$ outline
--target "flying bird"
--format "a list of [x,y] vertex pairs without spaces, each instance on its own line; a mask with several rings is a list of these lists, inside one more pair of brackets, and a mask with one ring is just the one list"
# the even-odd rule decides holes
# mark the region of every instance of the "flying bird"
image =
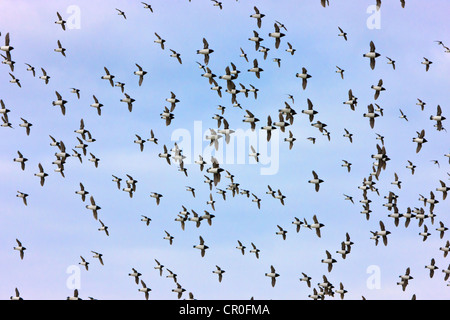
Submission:
[[149,9],[153,14],[153,11],[152,6],[144,2],[140,2],[144,5],[144,9]]
[[286,241],[286,235],[288,231],[283,229],[281,226],[277,225],[277,226],[279,230],[279,231],[276,232],[277,235],[281,235],[284,241],[285,239]]
[[237,240],[238,244],[239,245],[235,248],[241,251],[242,255],[246,254],[245,253],[245,251],[246,247],[240,242],[242,241]]
[[35,77],[35,73],[36,73],[35,69],[36,68],[27,63],[24,63],[28,66],[27,71],[31,71],[33,75],[33,77]]
[[221,11],[223,9],[222,4],[223,3],[216,0],[212,0],[210,1],[214,2],[213,6],[216,6],[220,8]]
[[13,248],[13,249],[19,251],[20,257],[22,261],[24,257],[24,252],[26,249],[18,239],[16,239],[17,244],[18,245]]
[[66,22],[64,19],[63,21],[63,19],[59,12],[56,12],[58,19],[59,20],[55,21],[55,24],[57,24],[61,25],[62,28],[65,32],[66,28],[65,26]]
[[135,64],[138,68],[138,71],[134,71],[134,74],[138,76],[139,76],[139,86],[141,86],[144,78],[144,75],[147,74],[147,71],[144,71],[142,67],[138,64],[137,63]]
[[370,43],[370,50],[369,52],[364,54],[363,57],[366,57],[370,59],[370,66],[372,70],[374,70],[376,63],[376,57],[377,59],[380,55],[380,54],[376,52],[376,48],[374,43],[372,40]]
[[92,211],[95,220],[99,219],[98,218],[98,210],[102,209],[101,208],[100,206],[96,205],[95,201],[93,196],[91,194],[90,201],[91,205],[86,205],[86,208]]
[[436,121],[436,127],[438,131],[439,131],[443,130],[442,121],[443,121],[447,119],[443,116],[442,115],[442,110],[440,105],[438,105],[436,115],[432,115],[430,116],[430,120]]
[[62,47],[60,40],[57,40],[57,42],[58,48],[54,49],[55,52],[59,52],[60,53],[65,57],[66,57],[65,50],[66,52],[66,49]]
[[108,226],[107,226],[103,223],[101,219],[99,219],[99,221],[101,225],[101,227],[97,230],[100,231],[104,231],[107,236],[109,236]]
[[260,77],[261,72],[264,71],[263,69],[259,67],[257,59],[254,59],[253,64],[253,68],[248,69],[248,72],[254,72],[257,78],[259,79]]
[[260,46],[260,47],[258,51],[264,53],[264,59],[265,61],[270,50],[270,48],[267,48],[263,46]]
[[258,19],[257,20],[258,29],[259,28],[261,28],[262,20],[262,18],[266,15],[261,13],[260,12],[259,10],[255,5],[254,8],[255,13],[249,16],[252,18]]
[[323,8],[324,6],[324,8],[328,5],[329,7],[330,3],[329,5],[329,0],[321,0],[321,4]]
[[18,85],[21,89],[21,86],[20,79],[17,78],[11,73],[8,74],[11,76],[12,80],[10,80],[10,83],[14,83]]
[[130,112],[132,112],[133,102],[135,102],[135,99],[130,97],[130,95],[126,93],[124,93],[125,98],[123,98],[119,101],[126,103],[127,103],[129,113]]
[[142,280],[140,280],[142,288],[138,289],[139,292],[144,292],[145,296],[145,299],[148,300],[149,298],[149,293],[151,290],[151,289],[147,287],[146,283]]
[[283,30],[288,31],[284,24],[280,23],[282,22],[276,21],[275,22],[279,27],[285,29]]
[[340,32],[338,35],[338,36],[342,36],[345,40],[346,41],[348,40],[347,35],[347,33],[343,31],[341,27],[338,27],[338,28]]
[[23,170],[25,170],[25,162],[29,160],[28,159],[24,157],[23,156],[21,152],[19,151],[17,151],[18,154],[18,158],[14,158],[13,161],[16,162],[20,163],[22,171]]
[[333,263],[335,263],[338,261],[334,259],[333,260],[332,256],[328,250],[326,250],[326,254],[327,258],[321,260],[322,263],[326,263],[328,266],[328,272],[330,272],[332,271]]
[[425,60],[420,63],[423,64],[426,66],[426,72],[428,72],[430,67],[430,66],[433,62],[428,59],[424,57],[423,59]]
[[107,69],[109,68],[104,67],[105,73],[107,73],[100,78],[103,79],[104,79],[109,81],[111,85],[111,87],[114,87],[114,83],[113,80],[115,77],[114,75],[110,74],[109,70]]
[[379,116],[377,113],[375,113],[373,104],[369,104],[371,105],[368,105],[368,112],[363,114],[363,117],[365,117],[369,118],[370,124],[370,126],[373,130],[375,123],[375,118]]
[[209,55],[214,52],[214,50],[209,48],[209,44],[205,38],[203,38],[203,42],[204,46],[203,49],[197,50],[197,54],[203,54],[204,56],[204,61],[205,65],[208,65],[209,61]]
[[173,243],[173,241],[174,237],[169,233],[165,230],[163,231],[167,234],[166,235],[163,239],[168,240],[170,245],[174,244]]
[[275,31],[270,33],[269,32],[269,37],[271,37],[275,38],[275,48],[278,49],[280,45],[280,39],[285,36],[285,34],[280,32],[280,28],[278,24],[276,22],[274,25]]
[[154,43],[160,44],[162,50],[163,49],[164,51],[164,44],[166,41],[166,40],[160,37],[158,33],[155,32],[154,34],[155,34],[157,38],[158,39],[154,40]]
[[135,283],[138,284],[139,284],[139,278],[142,274],[139,272],[134,268],[132,268],[132,272],[128,274],[130,277],[134,277],[135,279]]
[[18,191],[17,190],[18,195],[17,193],[16,197],[21,198],[22,198],[23,202],[25,205],[26,207],[27,205],[27,200],[28,194]]
[[173,53],[169,56],[172,57],[173,57],[177,59],[180,64],[182,64],[181,54],[171,49],[168,49]]
[[318,177],[317,173],[313,170],[312,173],[314,178],[307,182],[315,185],[315,191],[318,192],[320,187],[320,183],[323,183],[324,181]]
[[103,254],[93,251],[91,251],[94,255],[93,254],[93,258],[99,259],[100,264],[103,265],[104,265],[103,258],[102,259],[103,255]]
[[199,236],[199,241],[201,242],[197,245],[194,245],[193,247],[200,250],[201,252],[201,257],[204,257],[205,253],[205,252],[209,247],[205,245],[204,238],[203,240],[202,236]]
[[242,48],[241,46],[240,50],[241,52],[240,57],[242,57],[247,61],[245,62],[249,62],[247,55],[243,49]]
[[417,132],[418,137],[413,138],[412,141],[417,143],[416,152],[417,153],[419,153],[422,147],[423,143],[429,142],[424,138],[425,134],[425,130],[424,129],[420,132]]
[[392,66],[395,71],[396,66],[396,64],[395,66],[396,61],[388,57],[386,57],[388,60],[387,64],[393,65]]
[[102,105],[98,100],[95,95],[93,95],[94,103],[90,105],[92,107],[97,109],[97,112],[100,117],[101,115],[101,107],[103,107],[103,103]]
[[85,190],[85,189],[84,185],[80,182],[80,190],[75,191],[76,194],[81,195],[82,200],[84,203],[87,194],[89,194],[89,192]]
[[291,55],[295,55],[294,54],[296,50],[295,47],[294,49],[290,42],[287,42],[288,48],[287,50],[286,48],[286,52],[290,53]]
[[293,135],[292,131],[289,130],[289,136],[288,138],[284,138],[284,141],[289,142],[289,149],[291,150],[293,146],[293,143],[296,139]]
[[401,115],[398,117],[404,119],[407,121],[408,121],[408,119],[406,115],[405,115],[401,109],[399,109]]
[[438,269],[439,269],[435,264],[435,260],[436,259],[432,258],[430,264],[425,266],[426,269],[429,269],[429,274],[430,278],[433,278],[434,274],[434,271]]
[[383,81],[384,80],[380,79],[377,85],[372,85],[371,88],[375,90],[374,99],[377,100],[379,96],[381,91],[385,91],[386,90],[383,86]]
[[15,296],[12,296],[11,295],[10,300],[23,300],[22,296],[21,298],[20,295],[19,291],[16,287],[15,290]]
[[39,172],[40,173],[35,173],[34,175],[40,178],[40,185],[44,187],[45,179],[48,175],[49,174],[45,173],[43,167],[41,163],[38,164]]
[[252,250],[251,248],[249,252],[251,253],[254,253],[257,259],[259,259],[259,254],[260,250],[255,246],[253,242],[251,244],[252,246]]
[[302,73],[296,73],[296,77],[302,79],[302,86],[303,90],[305,90],[307,86],[307,80],[312,77],[312,76],[307,73],[307,70],[304,66],[302,69]]
[[81,255],[80,257],[82,261],[83,262],[78,263],[81,265],[85,267],[85,268],[87,272],[89,268],[88,266],[90,263],[85,260],[85,257],[84,259]]
[[118,10],[118,15],[120,15],[124,17],[125,20],[126,18],[126,16],[124,11],[120,11],[122,10],[116,8],[117,12]]
[[336,68],[339,70],[335,70],[337,71],[335,72],[340,74],[342,79],[344,79],[344,74],[345,70],[340,68],[340,67],[336,66]]
[[265,277],[266,276],[271,278],[271,283],[272,287],[274,287],[276,283],[276,278],[280,276],[278,273],[276,273],[275,269],[272,264],[270,268],[271,269],[269,273],[265,273]]
[[379,223],[380,227],[380,231],[376,231],[375,234],[375,235],[380,236],[382,237],[384,245],[387,246],[388,242],[388,240],[387,235],[391,234],[391,232],[386,230],[385,227],[384,223],[380,220]]
[[220,283],[221,281],[222,283],[223,275],[225,272],[226,271],[220,268],[220,267],[216,265],[216,270],[215,270],[211,272],[214,273],[218,275],[218,279]]

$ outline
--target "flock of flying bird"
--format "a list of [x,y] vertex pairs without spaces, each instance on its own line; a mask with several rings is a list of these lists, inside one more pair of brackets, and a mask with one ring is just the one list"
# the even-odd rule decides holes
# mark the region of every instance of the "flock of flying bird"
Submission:
[[[225,92],[230,94],[233,107],[242,108],[237,99],[237,94],[244,94],[247,99],[250,93],[257,100],[259,89],[250,84],[250,89],[241,83],[236,87],[240,71],[233,62],[225,68],[225,74],[218,77],[207,67],[214,51],[203,37],[203,47],[197,50],[196,54],[203,57],[202,62],[197,62],[198,68],[205,72],[200,76],[207,78],[212,90],[216,91],[221,99],[223,87],[219,85],[218,80],[226,82]],[[215,202],[212,191],[214,186],[217,193],[225,200],[229,190],[233,197],[240,194],[249,198],[261,209],[261,199],[254,193],[241,187],[228,170],[224,169],[215,157],[211,157],[210,168],[204,168],[209,164],[199,155],[195,163],[202,173],[205,169],[205,181],[211,191],[205,203],[215,212]],[[391,190],[384,198],[388,201],[382,205],[391,213],[387,216],[394,219],[395,226],[399,226],[400,219],[404,219],[406,229],[412,219],[417,219],[419,226],[424,228],[420,235],[425,242],[431,234],[429,228],[424,222],[429,221],[434,225],[434,208],[439,202],[432,189],[427,197],[420,195],[420,200],[429,209],[408,207],[405,213],[400,213],[397,203],[398,196]],[[54,171],[64,175],[66,161],[69,157],[78,159],[82,164],[87,152],[88,144],[96,142],[81,118],[79,128],[74,130],[78,144],[72,147],[73,154],[69,153],[64,143],[50,136],[50,145],[56,148],[54,165],[58,166]],[[371,156],[375,160],[370,175],[364,178],[359,188],[364,199],[359,202],[364,206],[361,212],[369,221],[371,212],[368,191],[380,194],[375,185],[390,159],[384,144],[384,136],[377,134],[376,152]],[[267,115],[267,124],[260,128],[267,133],[267,141],[270,141],[274,130],[279,130],[284,133],[287,128],[293,125],[297,112],[290,106],[294,104],[294,95],[288,95],[292,103],[284,102],[284,107],[278,110],[278,121],[272,121],[271,115]],[[234,132],[224,116],[225,106],[219,105],[219,112],[211,118],[217,121],[218,129],[210,129],[210,135],[206,137],[217,151],[221,137],[228,144]],[[204,209],[203,216],[194,210],[189,210],[183,205],[181,210],[174,219],[185,231],[185,222],[194,222],[197,228],[206,221],[210,226],[215,215]],[[343,299],[347,291],[341,281],[337,289],[323,274],[323,280],[308,298],[319,299],[337,294]],[[175,162],[179,164],[179,170],[188,176],[188,171],[184,164],[183,151],[176,143],[171,150],[165,144],[158,156],[171,165]],[[84,203],[89,196],[89,202],[85,207],[92,212],[94,219],[100,222],[99,230],[109,236],[108,228],[98,217],[100,207],[80,181],[80,189],[75,191]],[[14,47],[10,45],[10,36],[8,32],[4,37],[5,45],[0,47],[1,51],[5,52],[3,64],[10,66],[11,83],[21,87],[20,80],[13,75],[15,64],[12,57]],[[104,73],[100,78],[107,81],[113,87],[119,87],[125,97],[119,101],[126,104],[129,112],[133,112],[133,98],[125,92],[125,84],[116,80],[108,68],[104,67]],[[307,108],[300,111],[307,116],[311,124],[330,140],[331,135],[325,123],[314,119],[318,113],[310,99],[307,99]],[[125,180],[113,174],[112,182],[116,183],[119,191],[127,192],[131,199],[137,188],[138,181],[128,174]],[[304,219],[294,218],[293,224],[297,233],[303,228],[313,230],[320,239],[323,225],[315,214],[311,223]],[[171,108],[165,107],[160,116],[168,127],[175,117],[174,111],[179,100],[173,91],[166,100]],[[275,49],[279,49],[282,38],[286,36],[287,27],[279,21],[274,21],[274,30],[267,35],[274,40]],[[367,112],[362,116],[369,119],[370,128],[375,128],[375,119],[383,115],[383,110],[377,103],[367,105]],[[380,219],[379,230],[370,232],[376,246],[381,240],[386,247],[390,233]],[[140,287],[137,291],[145,293],[145,298],[149,299],[151,290],[141,278],[142,274],[133,267],[129,274]],[[251,64],[247,71],[255,74],[258,79],[262,76],[264,71],[256,58],[250,63],[246,54],[241,46],[239,56]],[[362,56],[369,59],[370,69],[375,70],[377,59],[382,55],[376,51],[376,45],[371,40],[368,51]],[[254,42],[256,51],[262,52],[265,61],[270,49],[260,44],[265,40],[253,29],[253,36],[247,40]],[[334,251],[344,259],[351,253],[352,242],[348,232],[340,245],[340,250]],[[144,152],[144,143],[151,142],[159,146],[157,139],[152,129],[149,138],[143,138],[137,134],[133,142],[139,146],[139,151]],[[442,108],[437,106],[436,114],[430,116],[437,131],[446,131],[442,124],[445,118],[442,114]],[[167,278],[172,278],[177,287],[172,290],[180,300],[186,289],[179,284],[176,273],[167,268]],[[52,105],[59,107],[63,117],[66,113],[67,100],[56,90],[56,100],[52,101]],[[260,121],[250,110],[246,110],[242,122],[250,125],[251,130],[256,130],[256,123]],[[307,90],[308,80],[312,77],[304,66],[295,76],[301,80],[301,88]],[[275,190],[269,185],[266,194],[279,201],[284,206],[286,197],[279,189]],[[418,154],[426,141],[424,128],[412,140]],[[321,263],[327,264],[327,269],[330,273],[337,260],[327,249]],[[324,182],[313,169],[308,183],[313,185],[316,192],[320,192],[320,185]],[[8,118],[9,110],[0,98],[3,127],[13,127]],[[193,246],[203,258],[209,248],[202,236],[199,236],[199,242]],[[404,291],[412,278],[409,267],[404,275],[400,275],[398,284]],[[34,176],[39,177],[40,185],[44,186],[48,174],[40,162]],[[250,17],[256,20],[257,27],[261,28],[265,16],[256,6]],[[441,179],[435,191],[442,193],[442,201],[446,200],[450,187]],[[358,100],[349,89],[348,100],[342,103],[355,112]],[[134,73],[138,78],[138,85],[141,86],[147,73],[137,62]],[[383,85],[383,79],[372,86],[375,101],[385,89]],[[18,156],[12,160],[19,163],[21,170],[25,170],[28,159],[18,150]],[[271,278],[271,285],[275,286],[278,274],[272,264],[265,276]],[[103,104],[93,95],[93,102],[90,106],[101,116]],[[33,124],[20,117],[22,121],[19,126],[25,128],[26,134],[30,136]],[[54,51],[66,57],[66,49],[58,39]],[[278,225],[275,234],[285,240],[289,231]],[[218,276],[218,281],[222,282],[225,270],[217,265],[212,272]],[[433,278],[436,267],[434,257],[425,268],[429,270],[429,276]],[[441,220],[436,230],[442,239],[448,229]],[[17,245],[14,249],[20,252],[20,259],[24,259],[25,246],[16,238]],[[155,43],[165,50],[165,39],[155,32]],[[285,140],[291,150],[296,140],[291,130]],[[58,12],[56,25],[66,31],[66,22]],[[97,168],[102,161],[90,151],[91,158],[87,159]],[[150,197],[154,198],[158,206],[162,202],[163,195],[157,192],[151,192]],[[223,176],[230,181],[225,191],[217,187]],[[249,156],[259,162],[259,155],[254,146],[250,146]],[[252,242],[250,251],[258,260],[261,250]],[[299,280],[311,288],[311,277],[303,273]],[[26,207],[29,194],[17,190],[17,197],[22,199]],[[47,85],[51,78],[43,67],[40,78]],[[396,172],[392,184],[401,190],[402,182]],[[103,254],[91,250],[93,257],[103,265]],[[171,48],[171,56],[182,64],[181,54]],[[238,239],[236,248],[244,255],[247,247]],[[450,250],[450,244],[448,240],[441,249],[445,258]],[[155,269],[163,276],[164,265],[155,259],[156,264]],[[166,235],[163,239],[168,241],[171,246],[174,242],[174,237],[164,229]],[[296,49],[287,41],[287,54],[294,56]],[[89,271],[89,262],[81,255],[80,265]],[[339,26],[339,37],[347,41],[349,35]],[[446,282],[450,277],[450,265],[442,270]],[[406,167],[414,175],[416,167],[409,159]],[[186,191],[196,198],[196,188],[186,185]],[[345,128],[343,136],[353,143],[353,135]],[[425,72],[429,71],[432,61],[424,57]],[[352,163],[344,159],[342,166],[350,172]],[[34,78],[37,72],[32,65],[25,63]],[[80,99],[80,90],[72,87],[70,92]],[[148,227],[152,218],[142,215],[142,220]],[[423,112],[426,103],[419,99],[417,104]],[[16,287],[15,296],[11,296],[12,300],[22,299]],[[76,288],[74,294],[69,300],[79,300],[78,291]],[[337,72],[344,80],[344,69],[337,67]],[[141,2],[152,14],[154,9],[149,4]],[[445,49],[446,54],[450,51],[440,40],[436,42]],[[390,65],[395,69],[395,60],[387,58]],[[222,2],[212,0],[216,6],[222,9]],[[124,11],[116,9],[119,15],[127,19]],[[280,67],[281,59],[274,57],[273,61]],[[406,115],[400,109],[400,118],[408,120]],[[353,197],[345,194],[345,199],[354,203]],[[322,7],[329,5],[329,1],[321,0]],[[381,7],[381,0],[376,0],[377,7]],[[306,138],[315,144],[315,137]],[[195,299],[191,291],[188,299]],[[450,161],[450,152],[444,155]],[[432,160],[435,164],[439,165],[439,160]],[[404,8],[406,1],[400,1]]]

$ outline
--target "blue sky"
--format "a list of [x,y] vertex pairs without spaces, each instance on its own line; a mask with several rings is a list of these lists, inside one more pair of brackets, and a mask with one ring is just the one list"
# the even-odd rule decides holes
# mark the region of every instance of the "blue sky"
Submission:
[[[55,23],[57,10],[66,19],[71,1],[4,1],[0,4],[1,44],[6,33],[10,33],[15,76],[21,80],[22,89],[10,83],[9,66],[0,66],[0,97],[6,103],[14,129],[1,128],[0,155],[2,218],[0,238],[1,280],[0,297],[7,300],[17,286],[24,299],[64,299],[74,291],[66,285],[68,267],[79,264],[81,255],[91,263],[89,271],[81,269],[80,296],[102,299],[144,299],[128,273],[135,267],[151,290],[150,299],[176,299],[175,283],[154,269],[156,259],[178,275],[178,282],[198,299],[305,299],[313,290],[298,280],[303,272],[312,277],[313,287],[325,276],[337,287],[341,281],[348,292],[346,299],[410,299],[414,292],[419,299],[448,299],[448,288],[441,271],[450,263],[438,249],[446,244],[448,234],[441,240],[436,230],[439,220],[450,226],[448,200],[442,202],[442,194],[435,191],[440,179],[449,184],[448,175],[450,144],[446,131],[437,132],[429,118],[440,103],[444,116],[448,115],[449,56],[434,40],[450,43],[447,16],[450,4],[442,0],[424,8],[422,1],[409,0],[404,10],[397,1],[382,3],[380,30],[367,28],[367,8],[376,1],[333,1],[325,10],[318,1],[284,1],[282,5],[269,1],[258,1],[257,6],[265,16],[260,30],[252,17],[253,1],[224,2],[222,11],[209,1],[152,1],[153,13],[144,10],[140,1],[119,1],[97,2],[77,1],[81,28],[64,30]],[[235,175],[235,181],[261,198],[261,211],[246,196],[228,194],[225,203],[213,188],[216,211],[206,204],[210,192],[197,165],[187,165],[188,177],[158,157],[163,144],[173,147],[172,134],[181,128],[194,134],[194,121],[202,121],[203,130],[218,127],[213,118],[219,104],[226,106],[225,117],[233,129],[249,129],[242,121],[247,108],[260,119],[257,128],[265,124],[268,114],[275,120],[289,93],[294,95],[297,114],[291,129],[297,139],[291,151],[283,140],[288,133],[279,133],[279,171],[273,175],[260,175],[261,164],[220,164]],[[218,78],[232,61],[241,72],[235,83],[254,84],[259,90],[258,99],[237,95],[244,110],[233,108],[227,92],[220,99],[196,64],[204,60],[195,51],[203,47],[203,36],[214,50],[208,66],[224,89],[227,84]],[[423,206],[418,194],[428,197],[431,190],[438,196],[435,222],[425,221],[432,235],[423,243],[416,219],[405,229],[403,219],[396,228],[382,199],[392,190],[399,196],[399,211]],[[54,171],[54,147],[49,146],[51,134],[71,151],[75,144],[81,117],[97,142],[89,143],[88,151],[101,158],[98,169],[84,156],[83,163],[68,157],[64,177]],[[376,184],[381,196],[368,192],[372,213],[369,221],[360,213],[362,194],[357,187],[370,174],[377,141],[375,132],[384,135],[387,154],[391,158]],[[189,221],[184,232],[175,219],[182,205],[201,214],[206,209],[215,215],[212,226],[203,223],[198,229]],[[97,230],[100,225],[75,192],[81,181],[100,207],[99,218],[109,226],[110,238]],[[131,114],[120,100],[124,95],[102,78],[105,65],[125,85],[125,91],[136,100]],[[319,112],[314,119],[327,123],[332,139],[328,141],[300,111],[305,109],[308,97]],[[320,240],[313,231],[304,228],[297,234],[292,223],[295,217],[311,222],[314,214],[325,225]],[[139,181],[132,200],[111,181],[113,174],[125,179],[127,173]],[[179,100],[171,126],[166,127],[160,115],[172,90]],[[377,231],[381,219],[391,233],[388,246],[374,245],[370,231]],[[376,102],[384,108],[384,116],[376,119],[374,130],[363,116],[368,104]],[[277,51],[270,37],[275,19],[285,24],[288,30]],[[266,61],[248,39],[256,29],[270,50]],[[367,288],[368,266],[379,266],[381,289]],[[364,55],[372,40],[381,54],[373,71]],[[147,142],[142,153],[134,142],[136,133],[147,139],[152,128],[159,140],[158,145]],[[348,232],[354,244],[345,261],[335,253]],[[395,284],[409,266],[414,278],[404,292]],[[417,155],[412,138],[423,128],[428,141]],[[265,193],[269,184],[287,196],[285,206]],[[294,76],[304,66],[312,76],[305,91],[301,87],[301,80]],[[68,101],[66,117],[53,104],[57,91]],[[358,99],[356,112],[343,104],[350,88]],[[323,263],[326,249],[338,260],[330,274]],[[324,181],[317,194],[309,183],[314,169]],[[256,57],[264,70],[259,79],[247,71]],[[280,275],[274,289],[265,275],[272,264]],[[35,176],[40,162],[49,175],[43,188]],[[375,102],[371,87],[383,78],[385,90]],[[12,161],[19,149],[28,160],[25,171]],[[203,259],[195,248],[201,234],[209,248]],[[13,248],[18,237],[27,249],[23,262]],[[425,267],[432,257],[439,269],[431,280]],[[100,118],[91,106],[94,94],[104,106]],[[21,116],[33,124],[29,137],[19,125]],[[148,72],[139,88],[135,62]],[[226,271],[222,284],[212,272],[217,264]],[[253,241],[262,252],[259,261],[248,252]],[[53,51],[58,39],[67,50],[67,58]],[[17,189],[29,194],[27,207],[15,196]],[[39,79],[41,66],[52,76],[48,85]],[[91,250],[104,253],[104,267],[92,257]],[[159,207],[149,195],[152,191],[164,194]],[[391,184],[396,171],[403,183],[401,191]],[[275,234],[278,225],[289,231],[285,241]],[[164,51],[155,42],[155,31],[166,40]],[[169,48],[181,53],[182,65],[170,56]],[[428,73],[421,63],[424,56],[434,62]],[[343,136],[345,127],[355,135],[353,145]],[[351,174],[341,167],[343,158],[353,163]],[[172,247],[163,238],[165,229],[175,237]],[[411,159],[417,167],[414,177],[405,166]],[[244,256],[235,248],[239,239],[247,248]],[[285,51],[289,41],[297,50],[293,57]],[[25,62],[36,67],[36,79],[26,69]],[[338,25],[348,33],[348,42],[338,35]],[[424,112],[416,105],[417,97],[427,102]],[[81,89],[80,101],[70,91],[71,86]],[[249,56],[250,64],[239,56],[241,46]],[[344,200],[343,193],[354,196],[355,206]],[[153,219],[148,227],[140,220],[142,214]],[[387,63],[386,55],[396,60],[396,71]],[[345,70],[344,81],[335,72],[337,65]],[[184,187],[188,185],[196,188],[196,199]],[[117,15],[116,7],[126,12],[127,20]],[[223,176],[218,188],[226,189],[228,182]],[[409,122],[399,118],[401,108],[407,114]],[[318,138],[314,145],[305,138],[312,136]],[[281,69],[272,59],[281,57]],[[435,158],[440,161],[440,169],[431,162]]]

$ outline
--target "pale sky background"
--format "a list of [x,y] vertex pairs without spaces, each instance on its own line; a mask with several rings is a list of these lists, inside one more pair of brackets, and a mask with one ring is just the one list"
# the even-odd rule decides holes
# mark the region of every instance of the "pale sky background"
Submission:
[[[449,205],[435,189],[448,180],[450,143],[446,131],[437,132],[429,118],[440,103],[444,116],[449,116],[450,55],[434,41],[441,40],[449,46],[448,0],[408,1],[404,10],[398,1],[382,1],[380,29],[367,28],[367,8],[376,1],[332,1],[330,7],[322,8],[319,1],[224,1],[222,11],[207,0],[150,1],[155,13],[145,10],[140,1],[41,1],[7,0],[0,2],[0,44],[9,31],[16,76],[21,80],[22,88],[10,83],[9,66],[0,65],[0,97],[5,103],[14,129],[0,127],[0,197],[2,205],[0,212],[0,299],[9,299],[17,286],[23,299],[64,299],[74,293],[67,285],[67,268],[80,262],[80,254],[90,263],[88,272],[81,266],[79,295],[84,299],[145,299],[129,273],[135,267],[151,290],[150,299],[177,299],[174,282],[154,269],[156,259],[178,275],[178,282],[198,299],[307,299],[313,290],[298,280],[303,272],[311,276],[315,288],[324,274],[337,289],[341,281],[347,290],[346,299],[410,299],[414,293],[418,299],[449,299],[450,293],[442,271],[450,262],[438,248],[445,245],[449,232],[441,240],[436,229],[440,220],[450,227]],[[273,175],[260,175],[261,164],[220,164],[235,175],[235,181],[262,199],[260,211],[248,197],[227,193],[226,203],[213,187],[216,211],[206,204],[210,191],[197,165],[187,165],[188,177],[159,157],[163,144],[172,147],[171,135],[176,129],[194,130],[194,121],[202,121],[202,129],[217,128],[216,120],[211,119],[220,104],[227,107],[224,115],[233,129],[249,129],[242,121],[246,108],[260,118],[257,128],[265,125],[268,114],[275,120],[289,93],[294,95],[297,114],[291,129],[297,139],[291,151],[283,140],[288,134],[279,132],[279,171]],[[244,110],[232,107],[230,96],[225,91],[220,99],[196,64],[203,59],[195,51],[202,48],[204,36],[212,49],[209,66],[222,88],[227,84],[218,78],[232,61],[241,72],[235,83],[259,88],[258,99],[237,95]],[[399,211],[423,206],[418,194],[428,197],[432,190],[440,202],[435,206],[435,222],[424,221],[432,235],[423,243],[416,219],[405,229],[403,218],[397,228],[383,204],[390,190],[397,194]],[[101,158],[98,169],[84,156],[82,164],[72,157],[67,159],[64,178],[53,169],[55,147],[49,146],[51,134],[72,153],[81,117],[97,142],[89,143],[88,151]],[[362,191],[357,188],[370,173],[377,142],[375,132],[384,135],[387,154],[391,158],[376,184],[381,196],[368,192],[372,212],[369,222],[361,212]],[[175,220],[182,205],[199,213],[207,210],[216,216],[211,227],[205,221],[198,229],[187,220],[185,232]],[[99,218],[109,227],[110,237],[106,237],[76,191],[81,181],[100,207]],[[308,97],[319,112],[315,118],[329,125],[331,143],[301,113]],[[120,89],[101,79],[105,65],[119,81],[126,83],[125,89],[136,101],[130,114]],[[63,30],[55,23],[57,10],[66,20],[72,15],[66,9],[75,4],[80,10],[80,28]],[[314,213],[324,225],[320,240],[311,229],[295,233],[294,216],[311,222]],[[127,173],[139,181],[132,200],[111,181],[113,174],[125,179]],[[172,90],[179,100],[171,126],[166,127],[160,115]],[[374,130],[363,116],[368,104],[376,102],[384,108],[384,116],[376,119]],[[391,233],[388,246],[374,244],[370,231],[378,231],[380,219]],[[269,35],[277,19],[288,27],[277,51]],[[256,29],[270,50],[266,61],[248,39]],[[347,231],[355,244],[345,261],[336,253]],[[380,267],[380,289],[370,289],[367,285],[369,266]],[[373,40],[380,55],[374,71],[369,68],[369,59],[363,57]],[[134,142],[136,133],[148,139],[153,128],[159,145],[147,142],[142,153]],[[424,128],[428,142],[417,155],[411,138]],[[266,193],[268,184],[286,194],[285,207]],[[66,117],[52,103],[56,98],[55,89],[68,101]],[[413,277],[404,293],[396,283],[409,266]],[[301,87],[301,80],[294,76],[304,66],[312,76],[305,91]],[[309,183],[314,169],[324,181],[317,194]],[[337,261],[330,274],[322,262],[327,249]],[[256,57],[264,70],[259,79],[247,71]],[[280,275],[274,289],[265,275],[272,264]],[[356,112],[344,105],[350,88],[358,99]],[[43,188],[35,176],[40,162],[49,175]],[[261,30],[251,17],[255,3],[264,15]],[[383,78],[385,90],[375,102],[371,87]],[[194,247],[202,235],[209,247],[203,259]],[[432,257],[439,268],[431,280],[425,267]],[[19,149],[28,160],[24,172],[14,160]],[[103,105],[101,118],[91,106],[93,93]],[[19,125],[21,116],[33,124],[29,137]],[[135,62],[148,72],[139,88]],[[18,237],[26,248],[24,261],[14,249]],[[221,284],[212,272],[217,264],[226,271]],[[48,85],[39,79],[41,66],[52,76]],[[149,195],[152,191],[164,194],[159,207]],[[54,51],[58,39],[66,49],[66,58]],[[252,241],[261,251],[259,260],[249,253]],[[155,42],[154,31],[166,40],[164,51]],[[92,257],[91,250],[103,253],[104,267]],[[288,231],[285,242],[276,233],[278,224]],[[16,195],[17,189],[28,194],[28,207]],[[170,56],[169,48],[181,53],[182,65]],[[418,167],[414,176],[405,168],[409,159]],[[345,127],[355,135],[353,145],[343,136]],[[163,237],[165,229],[175,237],[172,247]],[[402,182],[402,190],[392,185],[395,171]],[[244,256],[235,248],[239,239],[247,248]],[[343,158],[353,164],[351,173],[341,166]],[[297,51],[293,57],[285,51],[289,41]],[[338,25],[348,33],[348,42],[338,35]],[[81,100],[69,91],[72,86],[81,89]],[[241,46],[249,56],[250,64],[239,56]],[[26,62],[36,67],[36,77],[26,70]],[[225,190],[229,181],[223,176],[217,187]],[[344,81],[336,72],[336,65],[346,70]],[[416,104],[418,97],[427,103],[424,112]],[[426,73],[423,56],[434,62]],[[143,214],[153,219],[148,227],[140,219]],[[396,60],[396,71],[387,62],[386,55]],[[196,199],[184,187],[188,185],[196,188]],[[343,193],[354,196],[355,204],[344,200]],[[401,108],[407,114],[409,122],[399,118]],[[127,20],[117,14],[116,7],[126,12]],[[317,138],[315,146],[305,138],[312,136]],[[272,59],[281,57],[281,69]],[[440,168],[430,160],[440,161]]]

